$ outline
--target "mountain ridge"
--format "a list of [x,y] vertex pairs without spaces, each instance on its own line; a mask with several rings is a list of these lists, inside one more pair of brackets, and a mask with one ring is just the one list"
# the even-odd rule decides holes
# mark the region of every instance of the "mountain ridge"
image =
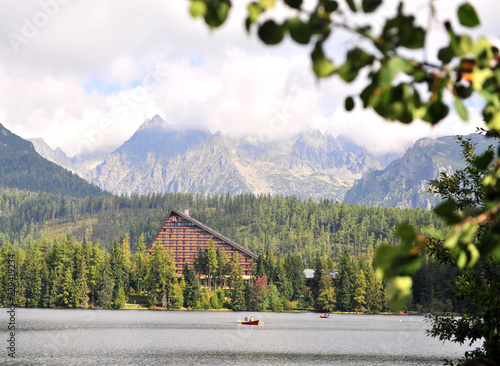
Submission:
[[0,186],[11,188],[15,188],[37,192],[42,192],[60,194],[79,197],[86,196],[92,196],[106,194],[100,188],[89,183],[77,175],[71,172],[41,156],[36,150],[33,143],[14,134],[0,123]]
[[[377,159],[360,146],[343,136],[336,137],[318,130],[309,130],[298,135],[271,142],[248,136],[235,140],[229,139],[219,132],[213,133],[202,130],[183,130],[157,116],[145,120],[131,137],[89,169],[79,169],[78,173],[86,179],[104,189],[116,194],[175,192],[213,194],[242,193],[296,195],[303,198],[330,199],[341,202],[392,207],[417,207],[429,209],[439,201],[427,192],[427,180],[438,178],[440,172],[452,173],[463,166],[460,147],[456,142],[456,136],[447,136],[436,139],[421,138],[402,155],[387,154]],[[60,153],[53,151],[53,158],[68,163]],[[473,137],[478,141],[483,141],[482,137]]]

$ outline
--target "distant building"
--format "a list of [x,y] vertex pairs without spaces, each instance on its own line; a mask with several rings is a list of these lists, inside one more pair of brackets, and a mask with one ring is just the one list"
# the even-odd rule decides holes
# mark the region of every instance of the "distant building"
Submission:
[[[315,269],[304,269],[304,275],[306,279],[306,286],[309,287],[310,287],[312,283],[312,279],[314,278]],[[334,269],[330,271],[330,275],[333,280],[335,280],[336,276],[339,274],[337,270]]]
[[148,252],[152,252],[153,243],[159,243],[167,249],[172,251],[176,267],[177,273],[182,274],[183,267],[186,262],[190,268],[193,265],[194,257],[198,252],[200,248],[204,251],[209,245],[209,240],[213,241],[215,250],[225,251],[230,260],[235,253],[241,254],[240,264],[242,268],[244,280],[251,278],[251,271],[252,263],[257,259],[257,255],[246,249],[215,231],[207,226],[188,216],[188,212],[182,213],[176,210],[171,210],[168,215],[158,233],[149,247]]

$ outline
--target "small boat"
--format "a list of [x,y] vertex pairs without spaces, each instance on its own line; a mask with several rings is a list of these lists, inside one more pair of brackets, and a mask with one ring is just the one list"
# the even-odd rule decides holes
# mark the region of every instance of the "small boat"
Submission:
[[408,316],[408,314],[406,313],[400,313],[397,315],[402,316]]
[[241,324],[244,325],[257,325],[259,324],[259,320],[255,320],[253,321],[241,321]]
[[157,307],[156,310],[165,310],[165,311],[169,309],[165,308]]
[[332,318],[328,315],[320,315],[319,318]]
[[355,315],[363,315],[363,313],[361,312],[356,312]]

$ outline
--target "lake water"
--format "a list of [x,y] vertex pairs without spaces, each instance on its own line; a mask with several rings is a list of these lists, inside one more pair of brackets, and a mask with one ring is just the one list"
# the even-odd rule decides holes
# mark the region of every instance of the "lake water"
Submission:
[[[332,319],[319,319],[315,313],[262,313],[163,311],[129,310],[82,310],[16,309],[16,360],[7,357],[7,314],[0,316],[2,324],[1,337],[4,341],[0,357],[0,364],[19,365],[175,365],[410,365],[442,365],[442,358],[457,359],[467,349],[451,343],[444,343],[426,336],[425,331],[430,325],[420,316],[354,315],[332,315]],[[237,319],[243,319],[245,315],[252,315],[265,324],[257,326],[240,326]]]

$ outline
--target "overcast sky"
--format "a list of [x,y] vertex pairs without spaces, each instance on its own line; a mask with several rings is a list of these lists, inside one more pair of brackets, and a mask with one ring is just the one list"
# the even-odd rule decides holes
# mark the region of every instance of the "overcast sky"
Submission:
[[[481,123],[477,113],[467,125],[453,113],[445,122],[433,128],[423,123],[415,123],[409,126],[385,122],[372,112],[359,109],[349,113],[343,110],[343,98],[359,88],[359,84],[347,85],[336,77],[316,82],[310,67],[310,46],[297,46],[287,41],[282,46],[264,47],[254,34],[248,38],[243,25],[247,0],[233,0],[234,8],[227,23],[220,29],[211,32],[200,20],[189,17],[187,0],[145,0],[141,1],[107,0],[1,0],[0,5],[0,122],[22,138],[41,137],[54,148],[60,146],[70,157],[84,149],[117,147],[132,135],[145,120],[157,114],[175,126],[203,128],[235,138],[249,134],[271,141],[287,134],[315,128],[337,135],[347,135],[376,154],[405,148],[419,137],[470,133]],[[483,25],[477,34],[482,33],[497,41],[500,32],[496,0],[473,1],[480,14]],[[339,32],[328,45],[328,53],[340,63],[345,52],[356,41]],[[450,0],[436,0],[440,19],[452,18],[460,1]],[[427,0],[414,0],[409,10],[427,24]],[[444,30],[433,24],[432,43],[437,47],[443,39]],[[369,18],[377,25],[389,14],[385,7]],[[385,5],[393,7],[397,0],[387,0]],[[282,17],[282,9],[277,9],[275,16]],[[478,108],[473,99],[470,106]]]

